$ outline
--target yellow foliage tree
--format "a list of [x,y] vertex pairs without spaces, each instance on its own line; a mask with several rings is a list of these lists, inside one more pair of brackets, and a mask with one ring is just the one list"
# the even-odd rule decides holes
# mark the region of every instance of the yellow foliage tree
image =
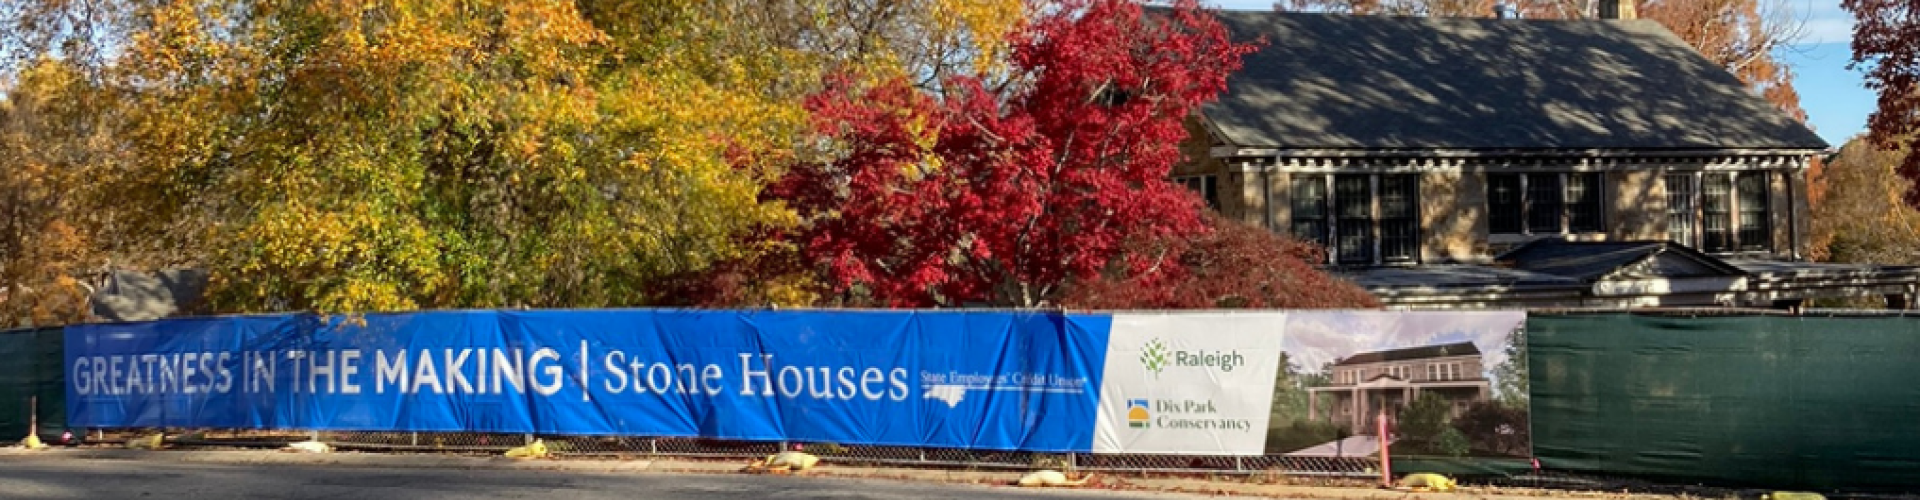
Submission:
[[[774,166],[824,149],[808,133],[802,101],[830,66],[853,65],[936,80],[961,65],[990,66],[1001,56],[1003,35],[1024,19],[1021,0],[918,0],[895,2],[684,0],[21,0],[0,8],[0,43],[11,50],[0,61],[0,81],[28,88],[27,58],[63,61],[70,77],[38,86],[75,89],[55,101],[92,106],[87,113],[69,112],[67,128],[16,135],[18,145],[60,136],[88,152],[38,170],[11,168],[10,187],[72,181],[44,174],[87,175],[86,188],[31,231],[72,234],[71,245],[38,245],[100,255],[145,254],[142,264],[200,266],[211,271],[213,309],[228,312],[305,309],[338,312],[467,307],[595,307],[661,303],[664,280],[698,274],[723,263],[792,258],[753,236],[795,223],[790,210],[759,195]],[[792,305],[814,301],[805,273],[747,280],[767,290],[743,295]],[[19,257],[5,256],[45,276],[72,274],[51,257]]]
[[84,188],[92,173],[90,166],[99,160],[104,120],[88,103],[94,102],[80,74],[67,64],[42,60],[25,69],[0,102],[0,327],[60,325],[85,319],[87,290],[84,280],[99,257],[85,228]]
[[1831,193],[1812,209],[1812,244],[1814,257],[1831,262],[1910,265],[1920,263],[1920,211],[1902,201],[1902,196],[1913,182],[1897,174],[1897,168],[1909,153],[1906,149],[1880,150],[1864,138],[1856,138],[1846,143],[1824,166],[1820,179]]

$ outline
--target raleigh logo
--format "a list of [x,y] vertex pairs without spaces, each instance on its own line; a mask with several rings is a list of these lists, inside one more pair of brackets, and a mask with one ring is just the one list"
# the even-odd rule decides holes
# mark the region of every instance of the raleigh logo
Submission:
[[1168,349],[1157,339],[1153,339],[1146,344],[1141,356],[1141,360],[1146,369],[1154,374],[1156,378],[1164,370],[1167,360]]
[[1174,351],[1169,349],[1158,339],[1153,339],[1144,346],[1140,359],[1144,367],[1157,378],[1170,363],[1175,366],[1194,367],[1217,367],[1223,372],[1231,372],[1237,367],[1245,364],[1245,358],[1237,350],[1221,351],[1210,353],[1203,351]]

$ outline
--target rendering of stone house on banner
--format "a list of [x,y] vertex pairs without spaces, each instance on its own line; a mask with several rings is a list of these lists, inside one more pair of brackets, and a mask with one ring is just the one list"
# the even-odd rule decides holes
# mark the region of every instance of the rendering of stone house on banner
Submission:
[[1356,434],[1370,434],[1373,415],[1381,411],[1397,412],[1425,393],[1438,394],[1449,402],[1453,417],[1464,413],[1473,402],[1488,400],[1491,394],[1491,384],[1484,374],[1481,353],[1472,342],[1453,343],[1356,354],[1339,360],[1332,366],[1331,379],[1326,386],[1309,387],[1309,416],[1343,425]]
[[1266,42],[1229,81],[1228,90],[1191,120],[1186,163],[1175,169],[1174,180],[1196,190],[1222,214],[1325,245],[1328,266],[1376,294],[1391,308],[1724,306],[1797,308],[1818,297],[1884,297],[1889,307],[1908,308],[1920,279],[1916,268],[1808,263],[1803,257],[1809,226],[1805,173],[1811,158],[1829,145],[1658,24],[1619,12],[1594,20],[1563,21],[1502,18],[1434,18],[1225,11],[1218,15],[1236,40]]

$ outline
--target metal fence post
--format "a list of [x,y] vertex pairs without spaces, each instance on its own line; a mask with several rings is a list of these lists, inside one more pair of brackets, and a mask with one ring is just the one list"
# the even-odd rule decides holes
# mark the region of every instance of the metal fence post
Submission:
[[1245,470],[1243,463],[1243,457],[1239,456],[1234,456],[1234,463],[1236,472],[1244,472]]
[[534,441],[534,434],[528,433],[523,435],[523,445],[531,445]]
[[658,455],[658,451],[657,446],[658,438],[649,438],[649,456]]
[[1067,455],[1067,470],[1071,472],[1072,471],[1077,471],[1077,453],[1069,452]]
[[415,432],[410,432],[410,446],[419,446],[419,434],[416,430]]

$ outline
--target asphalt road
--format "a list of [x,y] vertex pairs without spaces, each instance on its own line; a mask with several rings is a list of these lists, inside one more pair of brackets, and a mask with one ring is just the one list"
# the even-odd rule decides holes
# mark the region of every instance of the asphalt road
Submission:
[[1180,499],[1197,497],[1100,491],[1037,490],[999,487],[731,474],[606,473],[526,470],[385,469],[319,465],[263,465],[255,466],[163,463],[128,460],[64,460],[40,462],[0,460],[0,499],[153,499],[176,500],[276,499],[294,500],[351,499],[439,500],[528,499],[552,500],[639,499],[709,500],[830,499],[882,500],[1087,499]]

